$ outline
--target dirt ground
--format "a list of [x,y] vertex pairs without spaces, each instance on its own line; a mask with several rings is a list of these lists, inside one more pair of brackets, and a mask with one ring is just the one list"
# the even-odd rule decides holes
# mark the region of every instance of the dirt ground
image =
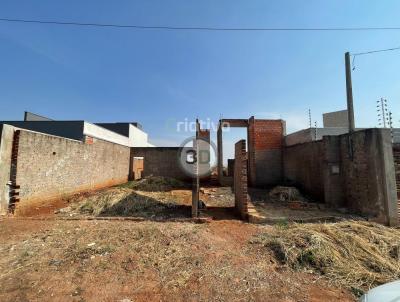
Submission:
[[[274,249],[266,248],[265,241],[277,233],[273,226],[252,224],[239,221],[233,211],[234,199],[230,188],[205,187],[201,189],[200,199],[208,206],[204,216],[214,218],[205,223],[195,223],[188,220],[173,221],[190,217],[191,191],[186,188],[163,187],[164,183],[157,183],[160,189],[153,191],[147,186],[121,186],[86,194],[77,195],[55,203],[39,205],[25,211],[18,217],[0,218],[0,301],[225,301],[356,301],[354,293],[344,286],[340,286],[319,273],[309,269],[294,269],[277,258]],[[138,217],[142,221],[87,220],[94,217],[117,217]]]
[[269,226],[254,225],[232,220],[198,224],[187,222],[163,222],[99,221],[27,220],[12,218],[0,220],[0,301],[355,301],[350,292],[335,287],[317,275],[303,272],[295,272],[278,264],[274,258],[258,246],[249,243],[249,239],[259,232],[264,232]]

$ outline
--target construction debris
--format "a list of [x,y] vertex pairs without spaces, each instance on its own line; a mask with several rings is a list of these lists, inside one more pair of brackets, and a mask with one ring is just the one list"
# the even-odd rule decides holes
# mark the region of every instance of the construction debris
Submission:
[[274,187],[269,193],[269,196],[273,199],[275,199],[283,202],[290,201],[302,201],[306,199],[302,196],[297,188],[293,187],[277,186],[278,187]]

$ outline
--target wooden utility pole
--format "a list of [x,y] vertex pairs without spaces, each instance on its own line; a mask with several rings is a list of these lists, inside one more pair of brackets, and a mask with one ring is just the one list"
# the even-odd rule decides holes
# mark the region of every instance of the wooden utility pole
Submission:
[[351,74],[350,53],[346,51],[345,56],[346,77],[346,83],[347,103],[348,118],[349,128],[349,133],[350,133],[354,132],[355,128],[354,113],[353,102],[352,81]]

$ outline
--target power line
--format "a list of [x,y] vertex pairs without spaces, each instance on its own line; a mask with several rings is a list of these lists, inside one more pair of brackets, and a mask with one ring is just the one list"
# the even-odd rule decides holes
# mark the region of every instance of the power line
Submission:
[[351,54],[353,58],[352,61],[352,70],[355,70],[355,60],[357,56],[359,56],[371,54],[383,52],[393,51],[398,50],[400,50],[400,47],[395,47],[393,48],[389,48],[385,49],[375,50],[363,52]]
[[73,22],[55,21],[20,19],[0,18],[0,21],[4,22],[27,23],[43,24],[76,26],[97,27],[122,28],[141,29],[170,30],[179,30],[202,31],[371,31],[400,30],[400,27],[312,27],[308,28],[282,27],[283,28],[275,27],[256,28],[222,27],[190,27],[168,26],[152,26],[128,24],[94,23]]
[[353,56],[357,56],[370,54],[374,53],[385,52],[389,51],[400,50],[400,47],[393,47],[395,48],[391,48],[376,50],[369,51],[357,53],[352,54]]

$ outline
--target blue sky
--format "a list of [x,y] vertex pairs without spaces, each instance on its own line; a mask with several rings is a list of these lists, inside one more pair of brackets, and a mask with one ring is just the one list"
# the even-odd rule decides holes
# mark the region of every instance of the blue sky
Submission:
[[[188,133],[176,132],[175,121],[193,120],[197,117],[217,121],[221,115],[226,118],[247,118],[253,115],[260,118],[286,118],[288,132],[308,127],[307,109],[311,107],[313,118],[321,125],[321,113],[345,108],[344,51],[356,52],[400,46],[400,31],[339,32],[203,32],[91,28],[9,23],[0,22],[0,120],[22,119],[24,109],[58,119],[82,119],[94,122],[139,121],[149,134],[153,142],[159,145],[178,145]],[[255,1],[189,1],[167,1],[101,0],[37,1],[1,0],[0,5],[0,17],[68,21],[152,25],[238,27],[327,27],[350,26],[399,26],[400,1],[321,1]],[[377,126],[375,103],[382,96],[387,98],[394,116],[395,126],[400,126],[400,72],[400,52],[388,52],[357,58],[353,76],[356,123],[358,127]],[[235,135],[227,135],[228,139],[235,140]]]

